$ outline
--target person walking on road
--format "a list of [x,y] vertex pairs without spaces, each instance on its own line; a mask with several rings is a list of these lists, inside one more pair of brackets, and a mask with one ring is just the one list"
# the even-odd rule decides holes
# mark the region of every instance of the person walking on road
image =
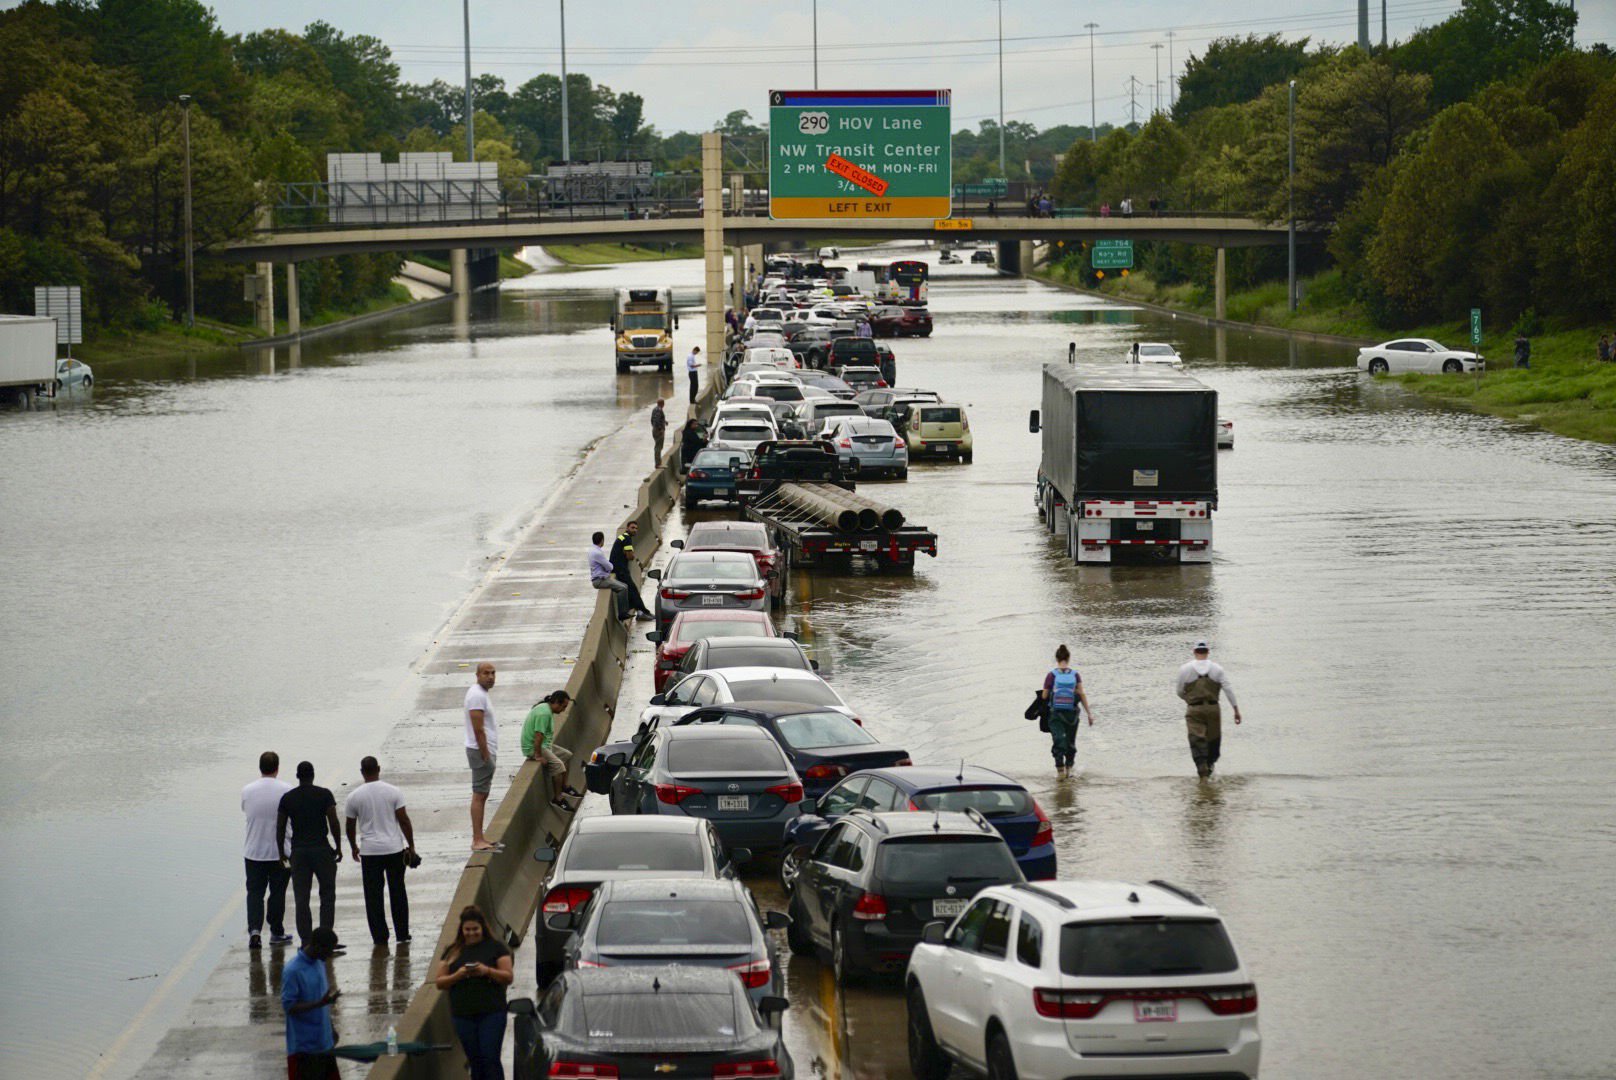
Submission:
[[592,534],[590,547],[587,554],[592,587],[596,589],[607,589],[615,594],[614,613],[617,618],[623,618],[622,595],[628,587],[615,577],[611,560],[604,546],[605,533],[597,531]]
[[1189,746],[1199,776],[1203,779],[1210,778],[1220,756],[1221,744],[1221,713],[1219,701],[1220,692],[1227,697],[1233,709],[1234,724],[1240,725],[1242,718],[1232,686],[1223,668],[1209,659],[1209,645],[1205,640],[1195,643],[1193,660],[1183,665],[1177,677],[1176,694],[1186,702],[1186,718]]
[[496,721],[489,694],[496,681],[496,670],[493,662],[483,661],[477,665],[475,682],[467,691],[464,701],[465,722],[464,737],[467,758],[471,773],[470,815],[472,827],[471,851],[478,852],[499,850],[500,846],[488,841],[484,835],[486,805],[496,768],[498,739]]
[[1056,666],[1046,675],[1042,696],[1049,706],[1048,722],[1057,777],[1070,777],[1075,760],[1075,742],[1078,726],[1078,706],[1088,713],[1088,722],[1091,727],[1094,719],[1079,673],[1070,666],[1070,652],[1066,644],[1060,644],[1055,653]]
[[506,992],[514,977],[511,951],[496,938],[483,913],[473,904],[461,910],[457,935],[444,952],[433,983],[448,994],[453,1026],[467,1058],[471,1080],[504,1080],[501,1053],[507,1021]]
[[681,434],[681,471],[687,471],[696,454],[707,445],[707,440],[701,430],[698,420],[694,417],[690,417],[686,422]]
[[329,1008],[341,995],[341,991],[329,987],[326,962],[339,950],[336,935],[328,927],[316,928],[283,970],[281,1000],[286,1019],[286,1047],[289,1080],[341,1080],[334,1053],[335,1036]]
[[692,405],[696,403],[698,395],[699,370],[701,348],[698,346],[693,348],[687,359],[686,363],[689,385],[689,401]]
[[408,900],[405,882],[407,866],[414,861],[413,829],[401,790],[380,779],[380,765],[374,756],[365,756],[359,764],[363,783],[348,795],[345,804],[346,832],[353,858],[360,865],[367,918],[374,945],[386,946],[390,932],[383,903],[384,885],[390,901],[394,935],[399,944],[410,942]]
[[277,844],[277,820],[282,797],[293,788],[278,778],[279,756],[273,751],[265,751],[259,758],[260,778],[244,786],[241,795],[241,806],[246,819],[244,851],[249,949],[261,949],[261,933],[267,913],[271,945],[284,945],[294,940],[284,929],[285,903],[289,874],[286,864],[287,850]]
[[566,796],[582,798],[584,794],[567,784],[568,763],[572,755],[569,750],[555,745],[555,719],[566,712],[571,703],[570,695],[564,690],[556,690],[536,703],[525,718],[521,734],[521,746],[524,757],[540,763],[551,786],[551,801],[553,805],[569,812],[575,809],[575,805],[567,802]]
[[636,561],[633,542],[639,528],[638,522],[630,521],[616,539],[610,553],[609,558],[615,577],[626,586],[620,597],[620,603],[627,613],[635,614],[641,621],[650,621],[655,617],[644,605],[642,597],[631,575],[631,563]]
[[664,408],[664,399],[658,398],[656,403],[652,410],[650,419],[653,444],[653,469],[660,467],[662,461],[664,444],[667,428],[667,420]]
[[283,794],[278,807],[276,830],[276,847],[283,851],[287,849],[287,827],[291,827],[289,866],[296,910],[296,922],[300,944],[307,948],[315,930],[311,907],[311,888],[317,882],[320,908],[319,929],[332,930],[334,923],[336,869],[342,858],[341,835],[334,798],[330,790],[314,785],[315,771],[312,762],[302,761],[296,767],[298,786]]

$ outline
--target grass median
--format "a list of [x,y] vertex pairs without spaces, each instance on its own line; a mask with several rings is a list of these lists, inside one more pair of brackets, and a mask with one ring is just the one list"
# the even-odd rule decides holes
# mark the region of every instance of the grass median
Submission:
[[673,244],[646,246],[615,243],[594,243],[571,245],[545,245],[544,250],[554,258],[569,265],[590,266],[616,263],[701,258],[704,250],[699,244]]

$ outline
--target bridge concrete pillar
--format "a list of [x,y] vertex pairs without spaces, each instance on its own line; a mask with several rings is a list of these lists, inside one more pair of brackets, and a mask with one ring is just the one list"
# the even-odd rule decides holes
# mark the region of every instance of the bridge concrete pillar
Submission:
[[260,332],[269,337],[275,333],[274,302],[274,264],[270,262],[260,262],[255,265],[258,282],[255,303],[255,323]]
[[745,249],[739,245],[731,247],[732,256],[731,289],[730,306],[738,313],[742,312],[746,280],[745,275]]
[[290,334],[299,334],[301,330],[300,298],[297,273],[297,263],[288,261],[285,268],[286,280],[287,329]]
[[1019,272],[1021,276],[1029,276],[1035,268],[1035,249],[1036,245],[1034,241],[1019,241]]
[[450,249],[450,291],[457,295],[469,295],[471,288],[469,265],[469,253],[467,249]]
[[725,348],[724,297],[724,279],[722,133],[708,132],[702,135],[703,227],[704,253],[704,292],[706,315],[706,355],[708,365],[722,364]]
[[1216,248],[1215,261],[1215,278],[1214,283],[1215,317],[1221,320],[1227,318],[1226,299],[1226,249],[1220,245]]

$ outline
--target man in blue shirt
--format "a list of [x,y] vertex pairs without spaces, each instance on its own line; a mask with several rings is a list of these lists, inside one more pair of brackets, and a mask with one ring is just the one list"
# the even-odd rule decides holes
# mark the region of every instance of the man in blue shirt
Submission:
[[286,1015],[286,1043],[289,1080],[340,1080],[333,1051],[335,1039],[329,1008],[340,996],[341,991],[329,988],[326,965],[337,944],[336,934],[328,928],[320,927],[313,930],[310,938],[285,966],[281,999]]

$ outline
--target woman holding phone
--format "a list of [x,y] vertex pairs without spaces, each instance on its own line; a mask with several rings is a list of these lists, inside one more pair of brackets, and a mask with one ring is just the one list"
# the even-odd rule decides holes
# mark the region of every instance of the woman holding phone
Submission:
[[471,1080],[504,1080],[501,1052],[506,1026],[506,989],[513,980],[512,953],[495,937],[484,914],[473,904],[461,910],[456,938],[446,949],[434,980],[437,987],[448,992],[453,1025],[469,1062]]

